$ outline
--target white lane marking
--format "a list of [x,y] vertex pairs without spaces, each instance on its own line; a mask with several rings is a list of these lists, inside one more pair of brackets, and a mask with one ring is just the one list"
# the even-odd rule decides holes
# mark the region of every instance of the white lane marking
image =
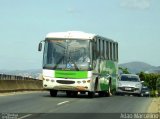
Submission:
[[61,102],[56,105],[61,105],[65,103],[68,103],[70,101],[63,101],[65,102]]
[[17,119],[23,119],[28,117],[32,115],[33,114],[30,114],[23,116]]

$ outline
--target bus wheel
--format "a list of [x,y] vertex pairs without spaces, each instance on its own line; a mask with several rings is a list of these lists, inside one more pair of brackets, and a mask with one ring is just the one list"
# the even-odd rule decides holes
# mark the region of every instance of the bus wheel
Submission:
[[50,90],[50,96],[55,97],[57,96],[57,90]]
[[88,92],[88,96],[89,98],[93,98],[95,96],[95,92]]
[[106,91],[106,96],[108,97],[112,96],[111,89],[111,84],[109,84],[108,89],[107,93]]

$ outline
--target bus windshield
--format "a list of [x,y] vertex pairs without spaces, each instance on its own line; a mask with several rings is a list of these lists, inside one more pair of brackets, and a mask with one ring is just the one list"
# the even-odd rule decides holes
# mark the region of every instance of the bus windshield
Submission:
[[43,68],[48,69],[46,68],[50,69],[59,70],[57,69],[64,70],[88,70],[89,64],[90,64],[89,51],[89,40],[80,40],[76,39],[74,40],[68,39],[70,40],[64,39],[46,39],[45,43],[44,54],[43,64]]

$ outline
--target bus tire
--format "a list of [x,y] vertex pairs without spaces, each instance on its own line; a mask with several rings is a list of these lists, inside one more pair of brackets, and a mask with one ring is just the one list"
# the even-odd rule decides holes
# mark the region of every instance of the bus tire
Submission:
[[98,89],[98,78],[96,78],[94,89],[96,92]]
[[109,84],[108,89],[108,91],[106,93],[106,97],[108,97],[112,96],[111,88],[111,84]]
[[50,96],[52,97],[56,97],[57,95],[57,90],[50,90]]

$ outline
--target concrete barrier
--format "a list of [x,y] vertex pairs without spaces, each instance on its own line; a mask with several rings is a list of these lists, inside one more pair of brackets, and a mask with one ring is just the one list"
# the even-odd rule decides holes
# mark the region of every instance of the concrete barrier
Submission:
[[4,74],[0,74],[0,80],[36,80],[34,78],[24,77],[20,76],[8,75]]
[[12,75],[0,74],[0,92],[5,92],[20,91],[27,91],[32,90],[30,91],[37,90],[43,90],[42,81],[42,80],[35,79],[27,77],[17,76]]
[[42,80],[0,80],[0,92],[5,92],[20,91],[27,91],[31,90],[29,91],[38,90],[43,90],[42,84]]

